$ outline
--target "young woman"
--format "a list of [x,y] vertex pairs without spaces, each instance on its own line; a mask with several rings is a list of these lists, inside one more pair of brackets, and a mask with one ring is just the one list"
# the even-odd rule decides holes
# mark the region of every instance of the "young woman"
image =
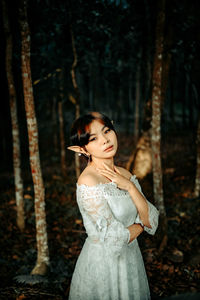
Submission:
[[106,116],[97,112],[92,112],[77,119],[74,123],[71,130],[71,142],[73,146],[67,148],[88,157],[88,164],[80,176],[77,183],[77,201],[83,220],[86,231],[88,236],[76,264],[71,283],[69,298],[71,300],[141,300],[150,299],[149,287],[143,261],[137,241],[137,238],[144,230],[151,234],[155,233],[158,223],[158,211],[151,203],[147,201],[135,176],[125,169],[114,165],[114,157],[118,147],[118,143],[116,133],[112,123]]

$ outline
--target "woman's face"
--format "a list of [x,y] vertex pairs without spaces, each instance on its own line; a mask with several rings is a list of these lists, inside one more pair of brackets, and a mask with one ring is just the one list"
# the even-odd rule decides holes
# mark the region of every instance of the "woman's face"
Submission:
[[89,141],[85,148],[89,154],[93,156],[91,157],[102,158],[109,158],[113,157],[116,153],[118,145],[117,140],[117,138],[115,132],[107,127],[103,124],[96,120],[94,120],[90,125],[90,136]]

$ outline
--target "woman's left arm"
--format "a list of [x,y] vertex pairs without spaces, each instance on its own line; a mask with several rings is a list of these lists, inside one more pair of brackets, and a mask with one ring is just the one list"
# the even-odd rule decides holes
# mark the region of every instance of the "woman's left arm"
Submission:
[[136,220],[135,223],[137,223],[141,224],[144,228],[144,230],[153,235],[157,229],[159,213],[155,206],[153,205],[147,200],[142,192],[140,185],[135,175],[132,175],[130,179],[129,179],[123,175],[122,174],[116,166],[114,171],[109,168],[109,167],[105,165],[105,169],[103,170],[99,170],[101,174],[105,176],[112,181],[116,183],[119,188],[124,189],[128,191],[138,211],[138,215]]
[[149,228],[151,228],[151,226],[149,220],[149,215],[148,210],[149,212],[147,201],[145,198],[137,188],[133,182],[131,180],[131,184],[128,187],[128,191],[137,209],[139,215],[142,222],[143,226],[145,226]]
[[136,218],[135,223],[138,223],[144,226],[144,230],[149,233],[149,234],[154,235],[156,231],[158,226],[159,212],[155,206],[146,199],[144,195],[142,192],[142,190],[137,178],[136,177],[135,175],[132,175],[130,179],[130,180],[141,194],[146,200],[146,202],[148,206],[148,218],[150,225],[150,227],[146,226],[143,223],[141,217],[139,213],[138,214]]

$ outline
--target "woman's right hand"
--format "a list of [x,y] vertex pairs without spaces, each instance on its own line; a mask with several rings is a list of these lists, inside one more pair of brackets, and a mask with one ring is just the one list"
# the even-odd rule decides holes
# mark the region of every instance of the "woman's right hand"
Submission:
[[139,224],[134,224],[130,225],[129,227],[127,227],[130,233],[130,238],[129,243],[130,243],[140,235],[144,230],[143,226]]

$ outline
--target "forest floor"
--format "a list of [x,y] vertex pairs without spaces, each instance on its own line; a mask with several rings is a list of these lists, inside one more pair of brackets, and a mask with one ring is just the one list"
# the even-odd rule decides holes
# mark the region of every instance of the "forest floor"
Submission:
[[[56,299],[67,299],[70,282],[76,261],[86,237],[81,217],[75,199],[75,180],[73,167],[69,164],[67,178],[65,182],[59,172],[59,165],[53,161],[48,152],[45,160],[42,158],[42,164],[46,193],[46,206],[50,260],[49,274],[45,277],[32,278],[30,274],[36,260],[36,249],[33,192],[32,182],[27,170],[24,174],[24,193],[26,216],[26,230],[21,234],[16,225],[16,209],[14,191],[13,174],[4,172],[0,176],[0,188],[1,192],[0,211],[1,226],[0,231],[0,299]],[[168,243],[162,254],[158,254],[156,236],[152,238],[145,233],[141,237],[139,241],[145,264],[153,299],[161,299],[171,295],[200,292],[200,199],[193,199],[192,194],[194,185],[196,158],[194,134],[190,132],[179,133],[163,136],[162,153],[164,195],[168,222]],[[127,146],[119,149],[120,153],[117,157],[117,164],[124,166],[127,161],[133,145],[129,136],[119,136],[119,144]],[[140,182],[144,193],[148,199],[153,202],[152,175],[150,174]]]

